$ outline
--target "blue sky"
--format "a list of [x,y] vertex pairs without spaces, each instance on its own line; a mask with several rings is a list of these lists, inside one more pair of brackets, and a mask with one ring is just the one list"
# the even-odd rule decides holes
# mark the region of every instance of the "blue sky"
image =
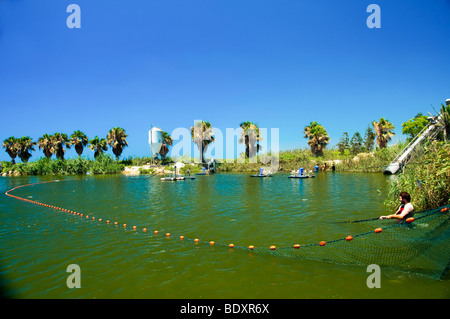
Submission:
[[[317,121],[325,127],[331,138],[331,146],[335,145],[345,130],[352,136],[357,130],[363,135],[369,123],[382,117],[389,119],[396,126],[394,142],[406,139],[401,134],[401,124],[421,112],[431,112],[450,97],[450,0],[421,1],[301,0],[151,0],[143,1],[41,0],[0,0],[0,138],[29,136],[36,140],[45,133],[84,131],[90,139],[96,136],[105,137],[109,129],[119,125],[127,131],[129,145],[121,156],[149,156],[148,131],[153,124],[171,133],[176,128],[193,126],[194,120],[205,119],[224,132],[226,128],[238,128],[240,121],[252,121],[264,128],[279,128],[281,150],[308,146],[302,134],[304,127],[312,121]],[[66,7],[73,2],[81,7],[81,29],[68,29]],[[373,2],[381,7],[381,29],[368,29],[366,7]],[[0,160],[11,160],[3,148],[0,152]],[[42,151],[36,150],[31,160],[43,157]],[[75,149],[67,150],[66,157],[76,157]],[[93,158],[92,152],[86,149],[83,154]]]

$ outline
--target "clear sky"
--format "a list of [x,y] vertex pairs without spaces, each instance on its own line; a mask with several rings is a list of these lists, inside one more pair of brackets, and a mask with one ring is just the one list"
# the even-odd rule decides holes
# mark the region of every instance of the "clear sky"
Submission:
[[[82,130],[91,139],[97,136],[106,137],[108,130],[118,125],[127,131],[129,145],[121,156],[149,156],[148,131],[153,124],[170,133],[176,128],[193,126],[194,120],[204,119],[224,132],[226,128],[237,128],[240,122],[251,121],[264,128],[279,128],[281,150],[308,146],[302,134],[304,127],[312,121],[317,121],[325,127],[331,138],[330,146],[334,146],[345,131],[351,136],[358,130],[362,135],[369,124],[383,116],[395,125],[396,141],[406,139],[401,134],[401,124],[421,112],[431,112],[450,97],[450,0],[408,0],[383,1],[375,0],[144,0],[111,1],[73,0],[0,0],[0,138],[30,136],[36,141],[42,134],[60,132],[70,135],[75,130]],[[379,4],[381,11],[381,29],[371,29],[366,26],[367,6],[372,3]],[[72,3],[78,4],[81,9],[81,29],[68,29],[66,7]],[[11,160],[6,152],[0,149],[0,160]],[[75,149],[67,150],[66,157],[76,157]],[[44,154],[36,148],[31,161]],[[86,149],[83,154],[93,158],[92,152]]]

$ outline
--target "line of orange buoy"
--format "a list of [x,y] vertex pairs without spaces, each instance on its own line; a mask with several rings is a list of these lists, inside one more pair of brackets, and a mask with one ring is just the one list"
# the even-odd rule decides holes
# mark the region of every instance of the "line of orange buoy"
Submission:
[[[33,204],[72,214],[83,218],[84,214],[56,206],[24,198],[10,194],[9,193],[19,188],[29,186],[46,183],[56,182],[60,182],[62,180],[55,180],[49,181],[35,183],[31,184],[27,184],[15,187],[7,191],[5,194],[10,197]],[[217,244],[213,241],[209,241],[210,246],[218,245],[227,246],[232,249],[235,248],[246,248],[250,250],[256,249],[255,245],[250,245],[247,247],[237,246],[233,243],[229,243],[228,245],[221,244]],[[317,245],[323,247],[328,243],[325,241],[321,241],[318,243],[316,243],[305,245],[296,244],[290,247],[281,247],[284,248],[289,248],[298,249],[304,246],[308,246]],[[342,239],[339,239],[328,242],[330,243],[344,240],[348,242],[352,241],[355,238],[350,235]],[[380,233],[384,230],[381,228],[376,228],[371,232]],[[202,242],[197,238],[192,239],[196,244],[201,243],[206,243],[206,241]],[[274,244],[268,247],[271,250],[276,250],[277,248]],[[414,220],[414,218],[409,218],[405,221],[411,224]],[[440,210],[445,213],[449,210],[449,207],[446,207]],[[180,234],[179,239],[183,241],[186,238]],[[158,235],[159,231],[157,230],[153,230],[154,235]],[[167,232],[166,235],[167,238],[171,238],[171,234]],[[137,226],[132,226],[133,231],[137,231]],[[128,226],[125,223],[122,225],[125,230]],[[142,228],[142,232],[147,232],[147,228]],[[101,222],[104,220],[100,217],[97,221]],[[106,220],[106,224],[110,225],[110,220]],[[118,222],[116,220],[113,225],[118,226]],[[85,215],[85,219],[89,219],[89,215]],[[92,221],[96,221],[95,217],[91,217]],[[267,247],[259,247],[259,249],[267,249]]]

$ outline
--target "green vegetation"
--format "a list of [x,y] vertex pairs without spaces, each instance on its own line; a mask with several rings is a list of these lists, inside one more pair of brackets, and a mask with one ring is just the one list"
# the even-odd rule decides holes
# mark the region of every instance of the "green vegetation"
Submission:
[[[11,162],[2,162],[0,166],[0,173],[7,173],[11,172],[14,175],[37,175],[78,174],[105,174],[120,173],[126,166],[118,161],[123,149],[127,145],[125,130],[118,127],[116,127],[110,130],[106,138],[99,139],[97,135],[93,140],[88,142],[88,137],[82,132],[78,130],[73,133],[70,138],[64,133],[57,132],[53,135],[45,134],[35,142],[29,137],[25,136],[21,138],[10,137],[4,140],[2,146],[11,158]],[[36,144],[43,152],[46,158],[41,158],[34,162],[28,162],[32,155],[29,151],[35,151],[34,147]],[[66,160],[64,157],[66,149],[70,149],[74,145],[79,158]],[[81,158],[84,148],[89,145],[90,150],[94,151],[94,161],[87,159]],[[112,160],[110,156],[102,154],[108,149],[108,143],[111,145],[113,152],[116,156],[116,161]],[[15,160],[17,156],[21,159],[22,163],[16,163]],[[56,157],[56,160],[51,159],[54,153]]]
[[428,123],[427,116],[422,115],[422,113],[418,113],[414,118],[407,121],[402,124],[402,133],[406,135],[408,135],[408,140],[411,141],[417,135],[426,127]]
[[153,168],[147,169],[143,168],[139,168],[139,173],[142,174],[150,174],[150,175],[155,173],[155,170]]
[[64,175],[87,174],[112,174],[119,173],[124,169],[125,165],[112,159],[109,155],[102,155],[93,160],[85,159],[80,157],[72,159],[67,159],[57,158],[59,159],[41,158],[34,162],[21,163],[1,162],[3,169],[2,173],[7,173],[12,171],[14,175]]
[[184,165],[186,166],[180,168],[177,172],[178,173],[182,175],[187,175],[187,171],[189,168],[191,176],[192,175],[196,175],[194,174],[202,172],[202,169],[200,165],[197,165],[192,164],[188,165]]
[[389,190],[388,197],[384,205],[391,210],[395,210],[399,206],[398,199],[398,194],[402,191],[408,191],[411,195],[411,199],[416,211],[424,210],[446,205],[450,203],[450,143],[433,141],[423,147],[423,152],[422,156],[406,166],[402,174],[395,176]]
[[[329,168],[334,161],[336,166],[336,170],[342,172],[373,172],[382,173],[384,166],[387,166],[394,157],[405,147],[406,143],[401,143],[382,149],[377,149],[372,152],[360,153],[353,155],[350,148],[341,153],[340,148],[330,149],[325,149],[322,156],[314,156],[309,149],[298,149],[279,151],[279,167],[283,168],[283,172],[289,172],[297,169],[302,166],[305,170],[313,170],[316,164],[322,166],[325,162]],[[260,155],[256,163],[250,162],[247,158],[242,162],[242,155],[240,164],[236,158],[233,162],[229,161],[217,164],[218,170],[228,172],[253,172],[258,171],[261,166],[260,158],[265,155]]]

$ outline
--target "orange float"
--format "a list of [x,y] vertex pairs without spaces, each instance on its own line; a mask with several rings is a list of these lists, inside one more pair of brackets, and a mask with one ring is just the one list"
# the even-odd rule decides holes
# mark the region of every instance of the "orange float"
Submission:
[[319,246],[325,246],[326,244],[326,242],[325,241],[321,241],[320,243],[319,241]]
[[350,241],[354,238],[353,237],[349,235],[349,237],[348,235],[345,239],[348,241]]
[[375,233],[381,233],[382,232],[382,228],[377,228],[373,231],[375,231]]
[[299,249],[300,247],[300,245],[299,244],[296,244],[293,246],[295,249]]

